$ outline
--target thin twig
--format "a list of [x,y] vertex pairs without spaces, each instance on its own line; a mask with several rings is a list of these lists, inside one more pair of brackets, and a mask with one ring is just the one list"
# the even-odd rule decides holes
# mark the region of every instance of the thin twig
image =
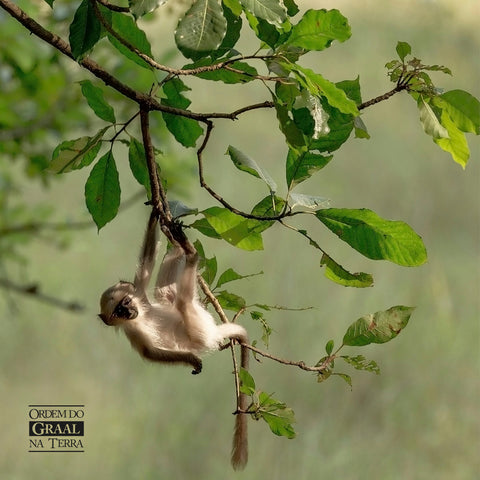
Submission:
[[[79,65],[89,71],[95,76],[124,96],[150,111],[154,110],[168,113],[204,122],[211,118],[226,119],[235,120],[240,113],[257,108],[269,108],[272,102],[266,102],[237,110],[233,112],[227,113],[216,112],[212,113],[198,113],[162,104],[157,99],[150,95],[138,91],[123,83],[87,56],[78,60]],[[0,0],[0,6],[27,29],[32,33],[52,46],[66,56],[74,60],[70,46],[59,36],[47,30],[28,15],[14,3],[9,0]]]
[[291,366],[295,366],[303,370],[313,372],[321,372],[326,369],[333,359],[332,357],[328,357],[321,365],[317,366],[308,366],[302,361],[296,361],[298,362],[283,359],[261,350],[253,346],[248,344],[242,343],[241,345],[258,354],[266,358],[268,358],[282,364]]
[[200,274],[197,277],[198,282],[203,292],[208,299],[211,304],[223,323],[230,323],[229,320],[219,302],[217,298],[214,296],[207,283]]
[[115,5],[110,3],[106,0],[96,0],[96,1],[112,11],[118,12],[129,13],[130,11],[129,7],[123,7]]

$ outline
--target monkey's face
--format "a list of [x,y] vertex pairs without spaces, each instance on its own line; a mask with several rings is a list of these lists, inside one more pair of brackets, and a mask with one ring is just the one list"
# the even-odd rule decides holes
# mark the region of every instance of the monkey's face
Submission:
[[135,289],[133,284],[129,282],[120,282],[105,291],[102,295],[100,302],[101,312],[99,316],[106,325],[113,326],[119,325],[126,321],[136,318],[138,315],[138,310],[134,298]]

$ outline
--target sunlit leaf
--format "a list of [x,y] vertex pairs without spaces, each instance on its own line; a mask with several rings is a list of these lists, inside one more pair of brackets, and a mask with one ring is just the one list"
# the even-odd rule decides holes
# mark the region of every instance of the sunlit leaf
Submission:
[[313,72],[313,70],[296,65],[291,67],[291,69],[300,83],[305,88],[314,96],[324,96],[330,105],[345,114],[349,114],[355,116],[359,114],[357,107],[356,102],[346,95],[345,91],[334,83],[326,79],[321,74]]
[[372,275],[363,272],[357,273],[350,273],[326,254],[323,254],[320,265],[325,267],[325,276],[329,279],[341,285],[350,287],[363,288],[373,286],[373,279]]
[[403,222],[386,220],[380,217],[373,211],[366,209],[323,209],[316,212],[317,218],[342,240],[367,257],[376,260],[388,260],[403,266],[417,266],[423,264],[427,259],[426,250],[421,238],[410,226]]
[[433,102],[434,104],[447,112],[450,118],[460,131],[480,134],[480,102],[472,95],[462,90],[452,90],[433,98]]
[[432,109],[424,99],[423,97],[420,97],[417,105],[419,110],[420,116],[420,120],[424,129],[425,133],[431,136],[435,139],[442,138],[448,138],[448,132],[446,128],[442,125]]
[[322,50],[330,46],[334,40],[342,42],[351,37],[351,30],[347,20],[337,9],[329,10],[322,9],[320,10],[308,10],[304,15],[297,25],[294,26],[288,39],[287,44],[303,48],[307,50]]
[[448,130],[448,138],[444,138],[434,139],[435,142],[445,151],[450,153],[454,161],[459,163],[464,169],[470,157],[470,152],[465,135],[456,125],[452,120],[447,112],[448,111],[442,111],[441,120],[442,125]]
[[258,221],[247,219],[235,214],[224,208],[216,207],[212,207],[202,212],[207,221],[217,234],[229,243],[239,248],[246,250],[259,250],[263,249],[263,242],[260,232],[263,225]]

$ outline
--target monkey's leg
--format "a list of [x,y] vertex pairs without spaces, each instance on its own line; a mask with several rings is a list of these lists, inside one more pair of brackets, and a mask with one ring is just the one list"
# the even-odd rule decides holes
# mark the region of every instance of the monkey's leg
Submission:
[[161,349],[146,347],[144,347],[142,353],[145,358],[152,361],[166,363],[182,363],[191,365],[194,369],[191,374],[199,374],[202,370],[202,360],[191,352]]
[[147,226],[141,251],[140,253],[139,264],[135,275],[134,284],[137,290],[144,293],[148,285],[155,262],[157,251],[158,242],[157,229],[158,220],[152,211]]

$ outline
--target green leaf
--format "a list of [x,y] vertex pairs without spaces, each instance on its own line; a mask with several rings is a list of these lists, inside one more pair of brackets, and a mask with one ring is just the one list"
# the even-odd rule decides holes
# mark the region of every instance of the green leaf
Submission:
[[314,50],[319,51],[329,47],[334,40],[342,42],[351,37],[351,30],[347,20],[337,9],[329,10],[322,9],[320,10],[308,10],[304,15],[297,25],[293,27],[289,38],[286,43],[295,46],[309,50]]
[[246,11],[245,14],[251,28],[259,40],[273,49],[275,48],[280,38],[280,33],[278,27],[272,24],[261,18],[256,17],[250,12]]
[[105,127],[98,132],[94,137],[81,137],[75,140],[65,141],[56,147],[52,155],[52,159],[48,167],[48,171],[56,173],[66,173],[71,171],[80,169],[91,164],[100,150],[102,138],[109,127]]
[[129,0],[129,7],[131,12],[137,19],[142,16],[153,11],[168,1],[166,0]]
[[134,138],[130,140],[128,155],[130,168],[132,173],[139,184],[145,187],[146,192],[149,199],[151,198],[151,189],[148,168],[146,162],[146,157],[144,148],[143,144]]
[[205,218],[194,221],[190,226],[200,232],[204,235],[211,238],[218,239],[222,239],[222,237],[207,220],[206,218]]
[[332,353],[334,346],[334,340],[332,339],[333,340],[329,340],[326,345],[325,348],[327,354],[329,357]]
[[288,16],[292,17],[296,15],[299,11],[299,9],[294,0],[283,0],[283,2],[286,8],[287,8],[287,12]]
[[291,189],[300,183],[309,178],[317,171],[325,167],[332,159],[334,155],[325,156],[307,151],[303,150],[299,151],[293,149],[289,149],[286,162],[286,179],[288,188]]
[[343,339],[343,344],[350,346],[362,346],[374,343],[380,344],[388,342],[397,336],[407,325],[410,317],[415,307],[395,306],[385,311],[381,311],[361,317],[348,328]]
[[403,42],[399,41],[396,47],[396,51],[398,55],[402,62],[403,62],[406,56],[411,54],[411,47],[407,42]]
[[257,413],[268,425],[274,434],[280,436],[284,436],[290,439],[294,438],[296,434],[292,425],[295,421],[293,409],[287,408],[285,404],[274,399],[268,394],[264,392],[260,392],[259,398],[260,408]]
[[252,320],[259,322],[262,330],[262,335],[261,340],[268,349],[269,344],[269,340],[273,330],[267,322],[263,313],[258,311],[251,311],[250,314]]
[[70,26],[69,35],[69,41],[73,57],[77,60],[93,48],[96,43],[100,40],[102,30],[102,26],[95,14],[91,0],[83,0],[80,4],[76,11],[72,22]]
[[[285,206],[285,201],[282,199],[276,196],[269,195],[260,201],[252,210],[251,214],[261,217],[270,217],[279,215],[283,210]],[[260,232],[265,230],[273,225],[273,221],[253,221],[257,223],[256,231]]]
[[323,209],[316,212],[317,218],[343,241],[368,258],[376,260],[387,260],[405,266],[417,266],[423,264],[427,260],[426,249],[420,236],[414,232],[412,228],[404,222],[385,220],[369,209],[331,209]]
[[372,275],[363,272],[357,273],[350,273],[326,254],[324,253],[321,259],[320,265],[325,267],[325,276],[329,279],[341,285],[350,287],[363,288],[369,287],[373,285],[373,279]]
[[360,113],[357,108],[356,102],[348,97],[343,89],[326,79],[320,74],[315,72],[310,69],[301,67],[298,65],[289,67],[295,75],[300,84],[310,92],[313,96],[324,96],[329,104],[333,107],[338,109],[342,113],[356,116]]
[[477,134],[480,134],[480,101],[467,92],[462,90],[452,90],[433,98],[434,105],[446,111],[457,128],[463,132],[468,132]]
[[116,120],[113,108],[106,102],[104,98],[102,89],[93,85],[89,80],[79,81],[83,95],[86,99],[88,104],[92,109],[97,116],[103,120],[115,124]]
[[225,291],[220,291],[216,296],[217,299],[222,307],[223,308],[232,311],[237,312],[246,307],[246,303],[245,299],[238,295]]
[[251,277],[263,274],[263,272],[260,272],[252,274],[245,275],[241,275],[236,272],[231,268],[229,268],[221,274],[218,280],[215,288],[219,288],[222,285],[226,283]]
[[238,0],[223,0],[223,4],[232,12],[234,16],[239,17],[242,13],[242,7]]
[[[125,41],[136,48],[140,52],[153,59],[153,57],[150,44],[144,32],[142,31],[131,17],[118,12],[112,12],[112,21],[111,26]],[[141,67],[151,70],[154,68],[135,53],[121,43],[114,37],[108,33],[108,40],[121,54]]]
[[196,59],[201,58],[210,52],[217,50],[220,46],[226,34],[227,28],[227,22],[223,14],[222,6],[218,0],[195,0],[190,8],[179,22],[175,34],[175,40],[178,48],[186,58]]
[[441,123],[447,130],[448,134],[448,138],[444,138],[434,139],[435,143],[440,146],[443,150],[451,154],[454,161],[460,164],[464,169],[470,157],[470,153],[467,141],[464,133],[458,129],[456,125],[452,120],[446,110],[442,110]]
[[[234,71],[223,69],[202,72],[195,75],[195,76],[206,80],[215,81],[220,81],[226,84],[246,83],[254,80],[254,76],[257,75],[256,69],[243,62],[235,62],[228,65],[233,68],[245,72],[245,74]],[[213,65],[209,59],[203,59],[190,65],[186,65],[182,68],[187,69],[196,68],[209,65]]]
[[238,2],[237,4],[239,11],[238,15],[233,11],[235,8],[234,4],[230,9],[231,2],[227,5],[228,2],[222,1],[223,14],[227,22],[226,32],[221,44],[215,51],[210,54],[210,56],[213,60],[226,56],[228,56],[236,44],[240,37],[242,25],[242,18],[239,16],[243,10]]
[[52,8],[53,8],[53,5],[55,0],[45,0],[46,3]]
[[375,361],[371,360],[367,360],[363,355],[357,355],[353,357],[349,356],[340,356],[345,362],[353,366],[355,369],[360,370],[371,372],[376,374],[380,374],[380,369]]
[[279,0],[239,0],[244,9],[245,9],[252,13],[256,18],[262,19],[269,23],[280,27],[287,18],[286,14],[286,10],[283,5]]
[[370,136],[367,130],[367,128],[361,117],[362,116],[358,116],[354,118],[355,138],[371,139],[370,138]]
[[244,368],[240,368],[239,372],[240,388],[241,393],[243,393],[247,395],[252,396],[255,392],[256,387],[255,382],[251,374]]
[[[195,147],[197,139],[203,134],[203,130],[196,120],[178,115],[162,112],[162,115],[168,129],[179,143],[186,147]],[[167,97],[166,99],[162,99],[162,104],[181,109],[187,109],[191,102],[181,93],[190,89],[180,80],[175,78],[168,82],[163,86],[163,90]]]
[[210,286],[213,282],[217,273],[217,260],[215,256],[211,257],[213,258],[205,258],[204,261],[204,271],[202,272],[202,276]]
[[229,146],[226,153],[229,155],[234,164],[238,169],[263,180],[269,188],[271,193],[274,194],[277,189],[277,186],[275,182],[268,173],[251,158],[251,157],[232,146]]
[[218,207],[212,207],[202,212],[209,224],[214,230],[220,236],[229,243],[239,248],[250,251],[263,249],[263,241],[260,233],[263,227],[261,222],[244,218],[233,213],[226,209]]
[[342,373],[333,373],[331,374],[337,376],[341,378],[352,388],[352,380],[350,375]]
[[112,151],[109,151],[97,162],[93,168],[85,185],[85,197],[87,207],[99,230],[116,216],[120,203],[120,186],[118,173]]
[[435,139],[442,138],[448,138],[448,132],[444,126],[442,125],[432,109],[424,99],[422,96],[420,96],[417,104],[420,114],[420,120],[424,129],[425,133],[431,136]]
[[354,117],[342,113],[337,109],[329,106],[325,100],[322,103],[329,116],[328,124],[330,128],[330,133],[326,136],[322,136],[315,140],[311,140],[309,146],[309,150],[317,150],[320,152],[331,152],[336,150],[347,141],[354,127]]

